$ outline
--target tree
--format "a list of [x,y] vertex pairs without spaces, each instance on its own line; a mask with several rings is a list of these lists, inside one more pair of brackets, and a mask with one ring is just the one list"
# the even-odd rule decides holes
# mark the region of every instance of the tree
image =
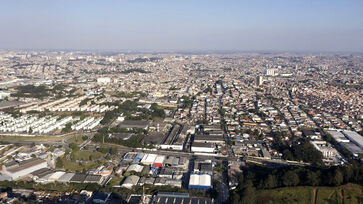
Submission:
[[294,160],[294,156],[293,155],[289,149],[284,149],[286,150],[283,150],[282,154],[283,154],[282,158],[286,160],[291,160],[289,161]]
[[294,186],[298,185],[300,181],[299,180],[299,176],[294,171],[290,170],[285,173],[284,174],[282,177],[282,181],[283,185],[288,186]]
[[60,157],[59,156],[56,160],[56,168],[63,168],[64,166],[63,159]]
[[305,184],[311,186],[316,186],[320,184],[320,179],[318,173],[314,172],[309,170],[310,171],[307,171],[305,180]]
[[278,180],[276,176],[272,174],[269,174],[267,178],[264,183],[264,187],[269,189],[274,188],[278,186]]
[[343,172],[342,172],[344,176],[344,182],[348,182],[352,179],[354,174],[353,169],[353,167],[349,165],[350,166],[345,166],[347,167],[343,168]]
[[336,186],[338,186],[342,184],[343,182],[343,175],[340,171],[339,169],[335,169],[334,174],[333,184]]
[[250,180],[249,179],[246,183],[242,193],[241,202],[243,204],[251,204],[255,203],[254,200],[255,202],[256,189],[253,185],[252,181]]
[[72,144],[69,144],[69,147],[74,151],[79,151],[79,149],[80,149],[78,145],[74,143],[70,143]]

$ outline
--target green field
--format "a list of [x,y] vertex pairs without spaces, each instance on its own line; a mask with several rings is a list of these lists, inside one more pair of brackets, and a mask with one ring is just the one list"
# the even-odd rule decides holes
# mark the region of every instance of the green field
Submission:
[[61,163],[61,164],[59,168],[62,168],[68,171],[76,172],[80,172],[85,171],[91,168],[97,167],[103,164],[105,155],[103,153],[95,151],[83,151],[77,150],[79,151],[74,151],[71,156],[72,157],[74,158],[68,160],[67,156],[66,156],[59,158]]
[[99,166],[103,163],[101,162],[88,162],[82,163],[82,164],[77,162],[73,162],[69,160],[65,159],[63,159],[63,164],[64,164],[63,168],[68,171],[75,172],[81,172],[87,170],[91,168],[94,168]]
[[56,142],[60,141],[65,137],[63,136],[0,136],[0,141],[8,142],[9,141],[19,141],[36,142]]
[[80,136],[74,136],[67,140],[68,143],[72,143],[79,144],[83,143],[84,141],[82,137],[83,136],[78,135]]
[[337,187],[299,187],[285,188],[281,188],[270,190],[257,191],[255,203],[266,204],[281,203],[310,204],[330,204],[334,203],[341,204],[339,203],[350,204],[363,203],[363,187],[355,184],[348,184],[343,186]]
[[105,156],[106,155],[100,152],[94,151],[78,151],[73,154],[75,158],[75,160],[77,160],[88,161],[92,156],[92,160],[96,160],[101,158]]

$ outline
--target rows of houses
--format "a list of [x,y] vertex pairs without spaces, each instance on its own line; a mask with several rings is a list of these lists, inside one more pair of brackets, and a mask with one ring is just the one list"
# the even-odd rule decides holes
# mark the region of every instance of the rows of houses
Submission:
[[15,118],[10,114],[5,113],[0,111],[0,132],[23,133],[31,133],[46,134],[51,133],[57,130],[61,130],[69,123],[77,123],[71,126],[73,130],[91,130],[98,126],[103,117],[94,118],[96,117],[88,117],[82,120],[80,117],[66,116],[67,117],[51,116],[46,116],[42,117],[27,115],[23,115],[19,117]]

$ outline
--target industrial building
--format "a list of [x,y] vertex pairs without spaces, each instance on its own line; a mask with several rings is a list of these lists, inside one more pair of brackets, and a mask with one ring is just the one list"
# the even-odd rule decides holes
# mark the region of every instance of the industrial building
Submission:
[[363,149],[363,137],[356,132],[352,131],[350,131],[346,130],[342,132],[348,139],[362,149]]
[[127,177],[121,186],[124,188],[126,188],[131,189],[132,187],[137,185],[140,178],[140,177],[135,175],[131,175]]
[[159,168],[162,167],[165,159],[165,156],[163,155],[158,155],[155,160],[153,164],[153,165],[155,168]]
[[137,173],[141,172],[142,172],[142,171],[144,167],[144,166],[136,164],[134,164],[130,165],[127,169],[126,172],[132,172],[130,171],[139,172]]
[[338,143],[349,151],[355,156],[357,157],[360,155],[358,154],[363,154],[363,137],[357,133],[353,131],[350,131],[347,130],[343,131],[328,131],[328,132]]
[[145,154],[142,160],[141,161],[142,164],[146,165],[150,165],[154,164],[154,162],[158,155],[154,154]]
[[341,132],[337,131],[328,131],[328,135],[329,133],[338,143],[343,142],[349,142],[349,138],[348,140]]
[[13,162],[6,164],[2,166],[2,173],[8,176],[13,180],[15,180],[19,178],[24,177],[37,170],[48,167],[48,165],[46,161],[41,159],[34,158],[32,159],[26,160],[19,162]]
[[148,121],[132,120],[124,120],[126,121],[122,121],[118,126],[120,128],[124,128],[128,129],[128,130],[137,128],[140,129],[147,129],[149,127],[149,123]]
[[167,192],[166,192],[160,192],[155,196],[153,197],[150,203],[153,204],[158,204],[177,203],[187,203],[206,204],[212,204],[213,202],[214,201],[210,198],[206,198],[190,197],[188,193]]
[[191,151],[194,152],[199,152],[210,153],[214,153],[215,151],[215,145],[214,145],[210,143],[202,143],[194,142],[191,148]]
[[191,174],[190,177],[188,188],[191,189],[211,189],[212,187],[212,180],[211,175],[207,174]]

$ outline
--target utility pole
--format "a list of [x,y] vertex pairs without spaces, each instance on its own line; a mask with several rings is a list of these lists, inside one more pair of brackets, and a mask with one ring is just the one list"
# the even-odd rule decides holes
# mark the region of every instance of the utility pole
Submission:
[[143,184],[143,190],[142,199],[142,203],[145,204],[145,187]]

